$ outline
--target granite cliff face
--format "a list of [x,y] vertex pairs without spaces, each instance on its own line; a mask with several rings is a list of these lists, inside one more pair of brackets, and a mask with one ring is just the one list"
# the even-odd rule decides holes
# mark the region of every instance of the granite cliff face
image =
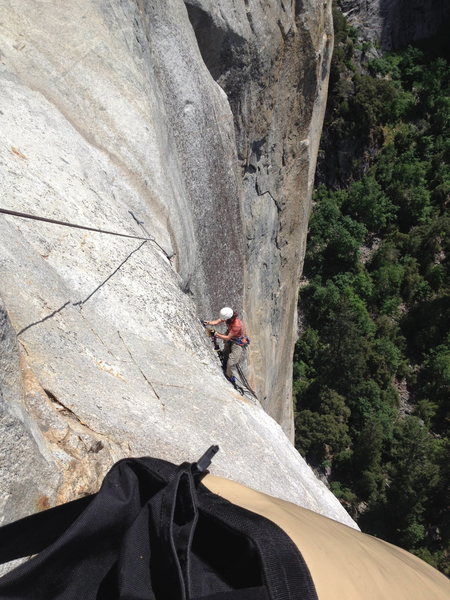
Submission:
[[[284,435],[292,436],[291,371],[298,280],[303,256],[310,197],[325,100],[332,41],[329,2],[196,1],[88,0],[62,4],[52,0],[0,0],[0,95],[2,207],[147,238],[151,241],[117,237],[4,216],[0,217],[0,338],[1,518],[6,521],[94,490],[112,462],[124,456],[149,454],[174,461],[194,460],[213,442],[221,446],[213,471],[354,525],[337,501],[312,473]],[[223,304],[235,305],[246,317],[252,341],[247,371],[265,409],[242,399],[225,380],[197,318],[215,315]]]
[[416,42],[430,37],[435,34],[450,22],[450,3],[446,0],[340,0],[339,5],[351,24],[359,28],[366,39],[380,44],[382,50],[394,50],[405,46],[409,43]]
[[206,65],[215,79],[226,92],[234,118],[239,175],[242,180],[242,197],[246,264],[244,276],[245,286],[244,307],[253,342],[250,349],[250,368],[254,384],[264,407],[283,427],[293,438],[293,419],[291,398],[292,356],[296,333],[296,308],[298,285],[305,247],[306,230],[318,147],[324,112],[332,47],[331,3],[299,2],[237,3],[233,10],[224,10],[220,3],[209,0],[189,0],[186,5]]

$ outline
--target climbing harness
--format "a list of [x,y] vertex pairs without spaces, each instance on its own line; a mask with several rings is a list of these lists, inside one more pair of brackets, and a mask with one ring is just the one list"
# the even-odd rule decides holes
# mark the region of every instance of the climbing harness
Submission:
[[243,337],[233,338],[232,337],[232,342],[237,344],[238,345],[243,347],[247,347],[250,343],[250,338],[247,337],[249,336],[241,336]]

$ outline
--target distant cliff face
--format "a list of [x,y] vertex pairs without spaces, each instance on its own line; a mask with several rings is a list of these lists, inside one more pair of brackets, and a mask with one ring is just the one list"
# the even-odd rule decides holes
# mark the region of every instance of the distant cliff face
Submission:
[[[252,343],[250,347],[250,364],[251,378],[265,408],[280,423],[292,439],[293,421],[291,393],[293,344],[296,336],[296,307],[299,277],[301,273],[317,152],[325,107],[332,42],[331,3],[274,1],[262,3],[222,2],[207,0],[187,0],[186,4],[203,59],[211,74],[226,93],[233,114],[236,138],[238,177],[242,181],[243,239],[245,246],[244,305]],[[239,276],[234,268],[219,286],[231,304],[235,301],[226,291],[226,282]]]
[[446,0],[339,0],[339,5],[351,24],[361,29],[367,38],[374,42],[378,42],[383,50],[394,50],[405,46],[410,43],[428,38],[438,32],[445,24],[450,22],[450,3]]
[[243,311],[252,341],[248,364],[250,377],[265,407],[292,436],[291,373],[298,279],[302,263],[312,183],[324,107],[331,47],[330,3],[274,1],[195,1],[85,0],[62,4],[54,0],[0,0],[3,18],[0,27],[0,119],[3,143],[0,148],[3,207],[93,227],[153,238],[146,242],[0,216],[0,290],[1,480],[0,514],[6,520],[94,490],[111,462],[127,455],[150,454],[175,461],[194,460],[213,442],[221,446],[214,471],[352,524],[335,498],[317,481],[277,424],[260,406],[244,401],[224,379],[197,317],[214,316],[225,303]]

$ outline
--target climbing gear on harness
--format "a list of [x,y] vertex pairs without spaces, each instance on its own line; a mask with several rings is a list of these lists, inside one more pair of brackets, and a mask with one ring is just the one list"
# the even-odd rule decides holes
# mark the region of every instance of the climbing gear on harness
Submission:
[[232,318],[233,314],[233,309],[232,309],[229,307],[223,307],[220,311],[220,318],[223,320],[227,320]]
[[233,342],[240,346],[244,347],[244,348],[250,344],[250,338],[247,337],[249,336],[241,336],[243,337],[236,338],[232,338],[232,342]]

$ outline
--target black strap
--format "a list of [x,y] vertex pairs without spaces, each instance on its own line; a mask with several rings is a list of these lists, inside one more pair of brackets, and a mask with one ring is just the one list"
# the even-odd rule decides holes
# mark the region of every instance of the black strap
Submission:
[[0,528],[0,564],[39,553],[61,536],[64,532],[80,515],[87,507],[92,500],[94,496],[88,496],[36,514],[6,525]]

